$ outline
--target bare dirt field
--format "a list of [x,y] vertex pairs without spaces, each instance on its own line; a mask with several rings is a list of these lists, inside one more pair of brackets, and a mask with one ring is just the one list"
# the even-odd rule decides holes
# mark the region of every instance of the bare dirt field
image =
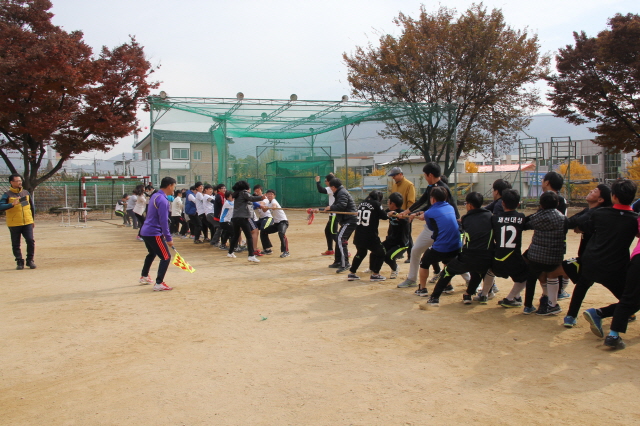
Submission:
[[[562,328],[563,313],[557,317],[523,316],[521,309],[508,310],[496,305],[462,305],[463,279],[455,277],[456,294],[442,297],[440,308],[419,309],[427,301],[413,295],[413,289],[396,289],[399,279],[380,283],[350,282],[327,267],[331,260],[318,254],[325,249],[322,215],[309,227],[303,214],[292,214],[288,233],[292,257],[263,256],[259,265],[248,263],[244,255],[229,260],[221,250],[179,239],[175,247],[197,270],[191,275],[171,265],[165,282],[175,287],[172,292],[153,292],[150,286],[137,285],[145,250],[131,228],[120,228],[104,222],[91,222],[91,229],[63,228],[54,219],[38,221],[35,229],[37,270],[15,271],[7,227],[0,223],[3,255],[0,266],[0,425],[445,425],[468,424],[573,425],[606,424],[625,425],[640,424],[640,323],[632,324],[625,338],[628,349],[614,353],[605,348],[580,315],[576,329]],[[607,290],[596,284],[582,307],[597,307],[613,300]],[[567,258],[576,254],[579,237],[570,231]],[[500,278],[498,297],[504,297],[512,284]],[[402,263],[402,279],[409,267]],[[532,233],[525,233],[526,247]],[[565,311],[569,301],[560,302]]]

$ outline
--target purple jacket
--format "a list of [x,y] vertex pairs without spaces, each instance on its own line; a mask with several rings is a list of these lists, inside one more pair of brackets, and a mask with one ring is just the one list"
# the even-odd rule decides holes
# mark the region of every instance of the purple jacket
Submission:
[[163,192],[159,191],[152,195],[149,201],[147,215],[140,232],[140,236],[164,236],[167,242],[172,241],[172,239],[169,228],[170,204],[166,196]]

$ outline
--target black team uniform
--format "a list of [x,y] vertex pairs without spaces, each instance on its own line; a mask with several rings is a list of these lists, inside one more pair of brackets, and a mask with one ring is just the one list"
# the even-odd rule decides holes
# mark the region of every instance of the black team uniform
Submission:
[[[398,271],[397,258],[408,249],[410,238],[410,227],[409,220],[405,218],[401,219],[396,216],[391,216],[389,219],[389,227],[386,239],[382,244],[386,252],[384,260],[385,263],[390,266],[391,270],[396,272]],[[397,209],[393,211],[397,214],[402,213],[403,209]]]
[[[500,305],[504,307],[518,307],[522,305],[521,300],[515,300],[517,296],[513,293],[519,294],[525,287],[528,275],[528,267],[522,255],[521,249],[522,239],[522,234],[526,217],[523,213],[514,210],[505,212],[504,210],[492,217],[493,237],[495,246],[494,257],[492,261],[490,275],[503,278],[511,278],[514,283],[514,288],[512,291],[512,298],[507,297],[500,302]],[[487,296],[479,298],[481,303],[486,303]]]
[[384,262],[386,253],[378,234],[379,221],[388,219],[387,215],[379,202],[375,200],[365,200],[357,207],[357,219],[355,231],[354,242],[357,252],[353,259],[350,271],[350,279],[359,279],[353,277],[369,251],[371,251],[370,264],[370,270],[372,271],[371,280],[384,280],[383,277],[376,278],[379,274],[381,268]]
[[591,217],[591,214],[597,209],[601,208],[601,206],[597,206],[593,208],[586,208],[569,218],[567,224],[568,229],[574,229],[578,228],[581,232],[581,238],[577,254],[577,257],[565,260],[562,262],[563,269],[568,278],[575,284],[576,284],[582,271],[580,267],[581,261],[581,257],[592,235],[587,225]]
[[[579,277],[574,290],[567,315],[576,318],[583,301],[589,289],[595,282],[604,285],[618,300],[622,296],[625,285],[627,268],[629,264],[629,248],[638,231],[638,214],[632,211],[631,206],[617,204],[612,207],[603,207],[593,210],[590,219],[585,226],[584,231],[592,234],[581,258],[581,266],[582,272]],[[602,317],[612,317],[615,309],[615,304],[600,309]]]
[[484,208],[477,208],[468,211],[462,218],[462,226],[464,238],[464,242],[461,253],[445,265],[443,276],[438,281],[427,303],[434,306],[439,306],[439,298],[454,276],[469,272],[471,276],[467,289],[467,294],[463,295],[463,300],[466,304],[471,301],[471,295],[475,294],[476,289],[491,266],[493,255],[493,242],[492,213]]

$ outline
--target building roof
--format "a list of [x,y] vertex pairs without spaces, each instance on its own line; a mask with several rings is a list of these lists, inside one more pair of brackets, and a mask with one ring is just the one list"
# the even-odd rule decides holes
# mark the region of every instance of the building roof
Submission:
[[[210,132],[196,132],[178,131],[158,130],[154,130],[153,135],[155,140],[160,142],[163,141],[191,143],[201,143],[212,144],[212,137]],[[150,134],[147,134],[138,144],[134,146],[134,149],[141,149],[150,143]]]
[[535,163],[527,163],[525,164],[496,165],[495,166],[489,165],[482,165],[478,166],[478,172],[481,173],[491,172],[495,170],[491,169],[494,167],[496,172],[514,172],[520,170],[525,171],[529,171],[535,169]]

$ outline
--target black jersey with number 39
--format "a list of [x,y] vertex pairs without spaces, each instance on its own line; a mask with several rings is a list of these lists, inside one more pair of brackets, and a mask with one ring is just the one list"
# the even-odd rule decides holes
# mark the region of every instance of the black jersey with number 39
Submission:
[[499,261],[505,261],[510,257],[515,256],[519,257],[521,254],[521,242],[523,227],[525,220],[525,214],[515,211],[509,211],[500,213],[492,217],[492,221],[495,245],[494,258]]
[[354,240],[354,244],[356,245],[379,241],[379,236],[378,231],[379,221],[388,219],[387,215],[380,203],[373,200],[364,200],[357,208],[357,219]]

